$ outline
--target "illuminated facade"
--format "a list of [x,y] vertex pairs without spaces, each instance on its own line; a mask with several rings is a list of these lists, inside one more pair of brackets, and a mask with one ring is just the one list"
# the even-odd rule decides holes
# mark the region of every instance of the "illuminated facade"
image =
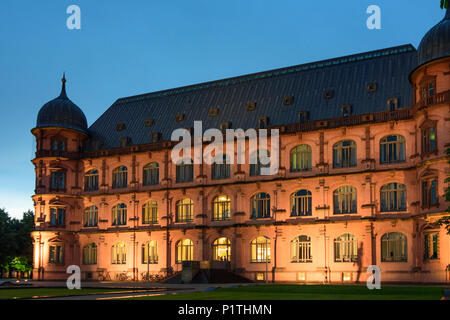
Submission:
[[[32,130],[37,142],[36,158],[32,160],[36,171],[34,251],[34,279],[67,279],[66,267],[73,264],[80,266],[85,279],[142,280],[148,272],[165,276],[181,270],[181,261],[228,261],[232,272],[256,280],[264,279],[267,267],[269,280],[311,282],[366,281],[368,265],[378,265],[382,272],[382,281],[411,282],[450,282],[450,237],[435,222],[444,215],[447,207],[444,196],[449,169],[444,150],[450,147],[450,15],[447,10],[446,17],[425,36],[417,50],[408,45],[132,97],[119,99],[89,128],[83,112],[67,98],[64,78],[61,96],[43,106],[39,113],[36,127]],[[259,165],[232,164],[228,165],[187,164],[178,165],[171,160],[170,152],[175,143],[170,141],[170,133],[177,128],[191,128],[193,120],[202,120],[204,128],[278,128],[280,132],[279,170],[276,175],[262,176]]]

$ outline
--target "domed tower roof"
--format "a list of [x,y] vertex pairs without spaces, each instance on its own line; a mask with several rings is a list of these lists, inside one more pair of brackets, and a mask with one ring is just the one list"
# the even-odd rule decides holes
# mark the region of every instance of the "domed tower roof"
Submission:
[[422,39],[420,44],[418,48],[418,67],[430,61],[445,57],[450,56],[450,12],[448,8],[444,17],[439,23],[429,30],[426,34]]
[[66,80],[64,75],[62,81],[62,89],[60,95],[56,98],[46,103],[40,110],[38,114],[36,128],[53,127],[58,127],[72,129],[87,133],[87,120],[82,110],[67,97],[65,86]]

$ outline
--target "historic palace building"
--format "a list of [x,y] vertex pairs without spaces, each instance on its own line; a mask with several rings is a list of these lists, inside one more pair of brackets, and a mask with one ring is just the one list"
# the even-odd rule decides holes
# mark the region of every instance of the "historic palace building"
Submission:
[[[141,280],[148,274],[166,276],[180,272],[183,261],[227,261],[232,273],[254,280],[310,282],[354,282],[367,280],[367,266],[376,265],[381,268],[381,281],[412,282],[450,282],[450,236],[435,222],[445,214],[449,204],[444,198],[450,172],[446,151],[450,146],[450,13],[447,9],[445,17],[424,36],[417,51],[412,45],[406,45],[119,99],[88,128],[85,114],[67,97],[64,77],[60,96],[44,105],[40,110],[32,133],[36,138],[35,168],[36,178],[34,201],[36,226],[34,233],[34,279],[66,279],[68,265],[79,265],[84,279]],[[261,175],[262,164],[211,164],[173,163],[170,152],[177,142],[171,140],[171,133],[178,128],[193,129],[194,121],[202,121],[204,129],[279,129],[279,171],[274,175]]]

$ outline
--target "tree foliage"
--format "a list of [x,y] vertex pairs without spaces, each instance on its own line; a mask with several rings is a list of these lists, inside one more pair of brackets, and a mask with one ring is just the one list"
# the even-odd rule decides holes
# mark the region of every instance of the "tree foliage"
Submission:
[[0,270],[6,270],[27,271],[32,268],[33,254],[33,246],[31,234],[34,228],[34,213],[30,210],[24,213],[22,219],[10,218],[5,209],[0,209]]
[[447,9],[448,7],[448,0],[441,0],[440,3],[440,4],[441,9],[445,9],[443,8]]

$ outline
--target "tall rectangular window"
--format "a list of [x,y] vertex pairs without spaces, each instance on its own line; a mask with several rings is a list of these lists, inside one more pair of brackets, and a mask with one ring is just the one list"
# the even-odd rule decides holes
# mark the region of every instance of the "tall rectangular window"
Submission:
[[54,191],[64,191],[65,189],[65,171],[61,170],[57,170],[59,171],[55,171],[51,172],[51,190]]
[[52,207],[54,208],[50,208],[50,225],[55,226],[64,226],[65,224],[65,208],[59,208]]
[[49,246],[49,263],[52,264],[63,264],[64,262],[64,248],[62,244],[55,244]]
[[438,260],[439,258],[439,234],[437,233],[431,233],[429,234],[425,234],[424,239],[424,259],[427,260]]
[[438,205],[437,183],[437,178],[434,178],[430,179],[422,180],[422,207],[427,208]]

